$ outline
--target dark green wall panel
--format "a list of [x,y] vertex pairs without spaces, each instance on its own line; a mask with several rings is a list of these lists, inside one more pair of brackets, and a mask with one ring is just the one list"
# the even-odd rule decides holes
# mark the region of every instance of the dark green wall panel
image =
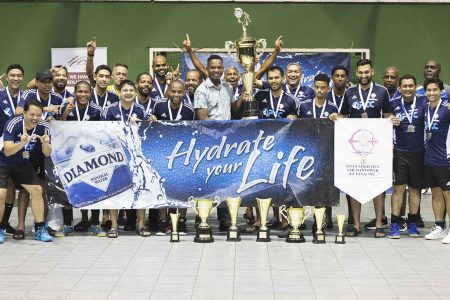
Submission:
[[[99,46],[107,46],[109,63],[118,61],[128,63],[130,67],[130,77],[134,78],[137,73],[148,69],[147,47],[173,47],[173,41],[181,46],[185,33],[189,33],[195,47],[223,47],[224,41],[237,38],[241,30],[233,15],[233,8],[239,4],[233,3],[104,3],[37,3],[33,2],[25,3],[1,2],[0,7],[0,22],[3,38],[0,44],[0,71],[10,63],[21,62],[27,70],[27,79],[31,78],[36,70],[50,64],[50,48],[83,46],[90,37],[95,35]],[[450,4],[304,4],[282,3],[260,4],[240,4],[251,16],[253,22],[247,30],[254,37],[266,37],[270,46],[279,34],[284,35],[285,47],[314,48],[369,48],[376,68],[376,77],[379,81],[383,68],[390,65],[397,65],[402,73],[412,73],[422,80],[422,68],[427,58],[435,58],[443,64],[442,77],[446,82],[450,82],[450,35]]]

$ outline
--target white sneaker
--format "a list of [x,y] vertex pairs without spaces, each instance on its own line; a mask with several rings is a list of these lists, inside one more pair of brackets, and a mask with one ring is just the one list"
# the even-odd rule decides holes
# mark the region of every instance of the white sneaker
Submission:
[[435,225],[432,229],[432,230],[429,234],[425,235],[425,239],[429,240],[433,240],[442,239],[446,236],[445,230],[441,227],[437,225]]
[[442,241],[443,244],[450,244],[450,230],[449,233],[447,235]]

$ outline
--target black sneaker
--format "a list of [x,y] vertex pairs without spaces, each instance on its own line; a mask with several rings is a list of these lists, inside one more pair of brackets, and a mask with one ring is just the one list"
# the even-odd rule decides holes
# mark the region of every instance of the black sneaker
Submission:
[[[375,218],[371,220],[371,221],[364,225],[364,228],[367,230],[375,230],[376,228],[376,220]],[[387,217],[384,217],[382,220],[382,228],[388,228],[388,222]]]
[[180,218],[178,222],[178,226],[177,224],[179,234],[183,236],[183,235],[187,235],[186,219],[184,218]]
[[230,221],[226,220],[221,220],[223,221],[220,221],[219,227],[219,231],[224,232],[228,231],[231,225]]
[[77,232],[82,232],[87,231],[92,224],[90,224],[90,222],[81,221],[74,226],[74,231]]
[[418,216],[417,227],[422,228],[426,227],[425,226],[424,222],[421,216],[421,215]]
[[107,232],[110,230],[111,230],[112,226],[112,224],[111,220],[108,220],[104,222],[101,226],[104,231]]
[[404,232],[407,231],[407,221],[406,217],[400,217],[400,232]]
[[161,218],[159,222],[159,227],[156,233],[157,236],[165,236],[169,229],[169,223],[167,219],[165,218]]
[[5,235],[12,236],[17,233],[16,232],[16,231],[9,223],[5,226],[4,227]]

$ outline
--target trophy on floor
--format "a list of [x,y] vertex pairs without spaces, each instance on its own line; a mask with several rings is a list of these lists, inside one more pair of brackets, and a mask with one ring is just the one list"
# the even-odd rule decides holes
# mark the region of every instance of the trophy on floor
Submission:
[[233,42],[229,41],[225,41],[225,47],[230,55],[232,56],[232,50],[236,49],[238,59],[241,65],[246,71],[245,73],[241,75],[242,80],[245,91],[251,96],[243,103],[243,119],[258,119],[259,113],[258,105],[253,96],[253,85],[255,70],[255,66],[259,58],[258,50],[260,54],[266,49],[266,39],[256,39],[247,35],[246,27],[248,26],[251,21],[249,15],[240,8],[235,8],[234,15],[238,19],[238,23],[242,25],[243,34],[239,39]]
[[228,231],[227,237],[227,241],[232,241],[236,242],[241,241],[240,234],[239,230],[237,226],[237,221],[238,213],[240,206],[241,202],[241,198],[239,197],[234,198],[230,197],[227,197],[226,202],[229,210],[231,222],[231,225]]
[[[289,224],[293,229],[289,232],[286,238],[286,242],[291,243],[304,243],[305,239],[299,228],[304,222],[306,218],[312,214],[310,207],[302,208],[290,208],[286,209],[286,205],[282,205],[280,208],[280,213],[288,220]],[[305,213],[306,210],[306,215]]]
[[344,214],[337,214],[336,217],[337,222],[338,226],[338,233],[336,236],[335,243],[338,244],[345,244],[345,235],[343,231],[345,221],[346,217]]
[[326,209],[327,208],[324,207],[320,208],[316,208],[314,209],[314,213],[316,220],[317,229],[315,234],[314,235],[313,239],[313,243],[317,244],[321,244],[326,243],[324,231],[322,229],[323,221]]
[[259,230],[257,232],[257,242],[269,242],[271,241],[270,236],[270,230],[267,226],[268,212],[271,204],[272,198],[263,199],[257,198],[256,199],[260,215],[261,222],[261,226]]
[[180,214],[178,213],[170,213],[170,217],[172,225],[172,229],[170,242],[180,242],[179,234],[177,230],[178,221],[180,216]]
[[210,243],[214,241],[212,234],[211,228],[206,222],[212,211],[215,208],[221,203],[217,198],[215,200],[207,199],[195,199],[194,200],[192,196],[189,201],[191,205],[191,207],[195,210],[201,221],[196,230],[196,235],[193,242],[202,243]]

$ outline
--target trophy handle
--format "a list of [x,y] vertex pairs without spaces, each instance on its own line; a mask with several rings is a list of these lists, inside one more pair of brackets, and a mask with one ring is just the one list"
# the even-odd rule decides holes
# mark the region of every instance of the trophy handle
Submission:
[[220,203],[220,198],[217,196],[216,195],[213,202],[213,206],[210,212],[210,216],[211,215],[213,210],[219,206],[221,202]]
[[282,205],[279,209],[280,214],[287,220],[289,220],[287,214],[287,212],[286,205]]
[[267,47],[267,43],[266,39],[265,39],[261,38],[263,39],[258,39],[256,42],[255,47],[257,58],[256,62],[257,61],[259,61],[260,56],[263,54]]
[[192,196],[191,195],[188,199],[188,203],[190,204],[191,208],[193,208],[197,215],[198,215],[199,212],[198,211],[196,207],[196,202],[194,201],[194,197]]

